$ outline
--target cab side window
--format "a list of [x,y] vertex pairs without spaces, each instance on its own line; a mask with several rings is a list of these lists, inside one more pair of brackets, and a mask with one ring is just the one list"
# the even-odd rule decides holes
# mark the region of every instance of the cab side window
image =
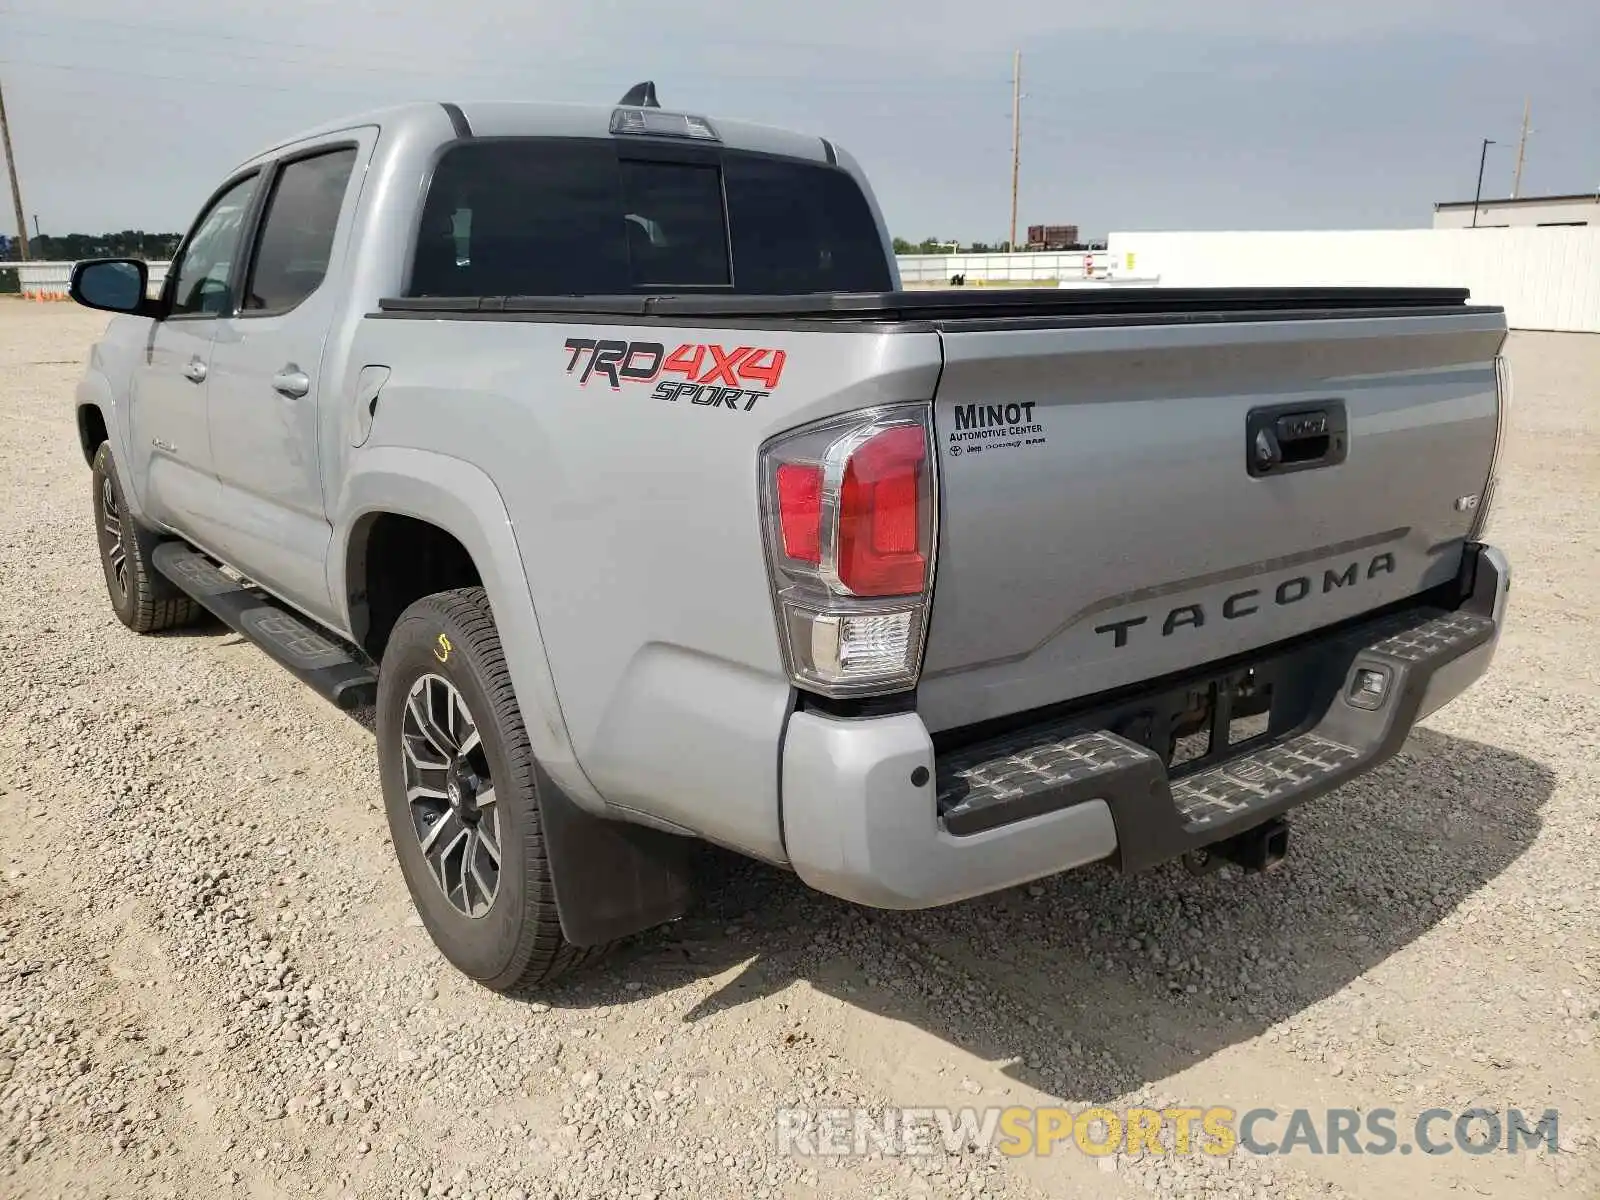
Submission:
[[236,182],[219,196],[198,222],[175,270],[171,315],[221,315],[233,309],[233,294],[230,285],[232,270],[238,256],[242,232],[259,179],[259,175],[251,175]]
[[262,315],[289,312],[319,288],[326,276],[343,201],[356,159],[356,149],[348,147],[289,162],[280,172],[272,188],[241,308],[247,314]]

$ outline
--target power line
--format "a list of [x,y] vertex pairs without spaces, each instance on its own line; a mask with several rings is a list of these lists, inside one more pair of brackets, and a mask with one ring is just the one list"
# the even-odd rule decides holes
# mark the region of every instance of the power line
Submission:
[[[164,35],[316,49],[325,49],[326,43],[312,43],[259,36],[253,33],[217,33],[196,29],[189,24],[148,20],[134,22],[69,16],[42,10],[31,10],[0,6],[0,16],[26,17],[148,32],[156,32]],[[761,39],[707,38],[696,35],[695,45],[747,48],[769,48],[769,43]],[[851,42],[805,42],[784,37],[784,47],[834,52],[858,48]],[[476,56],[453,55],[436,53],[430,49],[426,56],[431,60],[451,60],[468,65],[480,65],[483,61]],[[390,57],[391,51],[378,49],[377,53]],[[527,71],[526,62],[517,65],[517,69]]]
[[[374,95],[416,97],[411,92],[390,88],[361,90],[329,88],[300,82],[283,85],[184,75],[13,58],[0,59],[0,65],[97,76],[113,75],[168,82],[286,93],[313,93],[359,97],[371,100]],[[768,90],[802,90],[810,96],[818,92],[816,79],[807,76],[745,75],[718,72],[718,80],[759,82]],[[887,94],[901,93],[936,86],[912,81],[897,85],[885,81],[842,80],[828,82],[827,91]],[[298,63],[293,60],[273,59],[282,65],[314,67],[329,71],[342,71],[346,68],[330,63]],[[935,95],[917,101],[920,110],[929,107],[927,100],[945,99],[955,103],[955,98]]]
[[[376,67],[322,60],[287,59],[280,55],[233,54],[234,58],[390,74],[397,72],[450,77],[449,70],[441,70],[431,64],[455,64],[475,72],[494,70],[513,74],[520,79],[528,79],[528,61],[493,60],[474,55],[442,54],[429,51],[424,57],[383,48],[374,52],[385,65]],[[66,17],[42,11],[3,7],[0,15],[84,24],[169,37],[326,51],[326,44],[264,37],[251,34],[210,32],[176,24],[151,21],[136,22]],[[935,84],[919,78],[897,81],[875,78],[870,85],[888,90],[945,89],[953,85],[999,85],[999,79],[942,80]],[[24,37],[111,41],[126,47],[127,39],[94,34],[25,29],[19,32]],[[695,36],[695,47],[742,49],[770,47],[762,41]],[[784,49],[813,50],[832,54],[856,48],[848,43],[804,42],[784,38]],[[783,82],[784,77],[768,74],[730,74],[719,69],[716,74],[719,79]],[[789,82],[808,82],[815,90],[819,85],[813,75],[788,76]],[[597,64],[612,61],[611,54],[594,54],[589,60]],[[401,67],[396,60],[426,61],[427,66]],[[584,61],[567,51],[562,56],[567,63]],[[167,49],[158,42],[154,48]]]
[[[302,66],[342,72],[357,72],[387,76],[403,74],[437,78],[457,77],[461,73],[448,68],[407,66],[394,62],[387,54],[381,67],[336,60],[293,58],[278,54],[254,54],[230,49],[226,52],[229,61],[239,60],[270,63],[281,66]],[[23,38],[70,40],[75,43],[83,41],[106,41],[126,46],[128,39],[106,34],[69,34],[46,31],[23,30],[15,36]],[[526,78],[526,69],[478,61],[452,60],[476,74],[484,71],[503,72]],[[245,41],[264,46],[279,45],[317,49],[304,43],[247,38],[237,35],[197,34],[191,36],[229,41]],[[170,52],[173,48],[159,45],[151,48],[159,52]]]
[[[256,45],[318,50],[326,49],[325,43],[311,43],[246,34],[234,34],[209,32],[175,24],[150,21],[134,22],[66,17],[50,13],[0,7],[0,16],[29,17],[54,21],[62,20],[91,25],[97,28],[119,29],[170,37],[179,37],[209,41],[244,42]],[[71,34],[53,31],[24,30],[22,35],[36,37],[126,41],[122,39],[97,38],[93,33]],[[457,56],[431,53],[426,57],[433,62],[452,62],[475,68],[491,65],[476,57]],[[393,51],[381,50],[385,63],[396,57]],[[518,69],[526,71],[525,65]]]
[[[158,93],[153,89],[147,89],[131,99],[126,86],[108,80],[109,88],[96,88],[92,81],[73,79],[54,79],[38,76],[27,81],[25,88],[19,88],[13,75],[13,103],[19,94],[30,96],[46,93],[74,96],[81,100],[114,101],[117,117],[127,116],[135,107],[154,106],[166,110],[192,114],[194,105],[179,96]],[[104,105],[83,104],[74,106],[59,105],[51,113],[58,118],[97,117],[104,115]],[[187,137],[187,131],[173,127],[173,132]],[[26,68],[28,63],[13,64]]]
[[170,75],[116,68],[88,67],[80,65],[53,63],[13,59],[0,59],[0,65],[98,76],[108,75],[220,87],[226,87],[287,93],[308,92],[335,95],[370,97],[372,92],[329,89],[298,84],[284,86],[191,76]]

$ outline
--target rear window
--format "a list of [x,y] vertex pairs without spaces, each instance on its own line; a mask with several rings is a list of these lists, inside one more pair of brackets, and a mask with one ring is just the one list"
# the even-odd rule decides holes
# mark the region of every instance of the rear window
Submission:
[[539,296],[711,291],[752,294],[884,291],[892,285],[875,221],[861,190],[846,172],[819,164],[733,152],[634,157],[616,142],[566,139],[507,139],[464,142],[446,151],[435,171],[425,202],[409,296]]

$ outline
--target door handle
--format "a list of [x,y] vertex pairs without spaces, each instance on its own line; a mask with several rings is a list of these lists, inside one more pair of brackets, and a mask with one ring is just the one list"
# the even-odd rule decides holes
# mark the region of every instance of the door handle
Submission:
[[193,358],[184,366],[183,371],[185,378],[194,383],[201,383],[207,378],[208,370],[206,363],[198,358]]
[[311,384],[309,377],[294,364],[289,364],[273,376],[272,385],[275,391],[290,398],[302,398],[310,392]]
[[1331,400],[1309,407],[1302,405],[1283,406],[1254,410],[1247,415],[1247,471],[1255,477],[1336,466],[1346,459],[1348,440],[1348,421],[1343,401]]

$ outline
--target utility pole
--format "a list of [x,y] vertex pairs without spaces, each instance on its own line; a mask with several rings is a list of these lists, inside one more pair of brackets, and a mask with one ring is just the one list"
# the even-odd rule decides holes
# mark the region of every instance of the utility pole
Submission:
[[20,186],[4,104],[3,91],[0,91],[0,140],[3,144],[7,168],[10,180],[19,245],[20,260],[25,262],[29,260],[29,241]]
[[1491,139],[1484,138],[1482,142],[1482,148],[1480,156],[1480,169],[1478,175],[1478,181],[1473,208],[1472,223],[1472,229],[1477,227],[1478,212],[1481,199],[1482,185],[1487,149],[1490,145],[1497,144]]
[[1014,55],[1013,104],[1013,145],[1011,191],[1011,218],[1008,248],[1012,253],[1017,250],[1017,229],[1018,189],[1020,158],[1020,71],[1021,53],[1019,48]]
[[1525,112],[1518,146],[1518,150],[1511,195],[1514,200],[1519,197],[1524,164],[1526,146],[1530,131],[1531,99],[1525,99]]

